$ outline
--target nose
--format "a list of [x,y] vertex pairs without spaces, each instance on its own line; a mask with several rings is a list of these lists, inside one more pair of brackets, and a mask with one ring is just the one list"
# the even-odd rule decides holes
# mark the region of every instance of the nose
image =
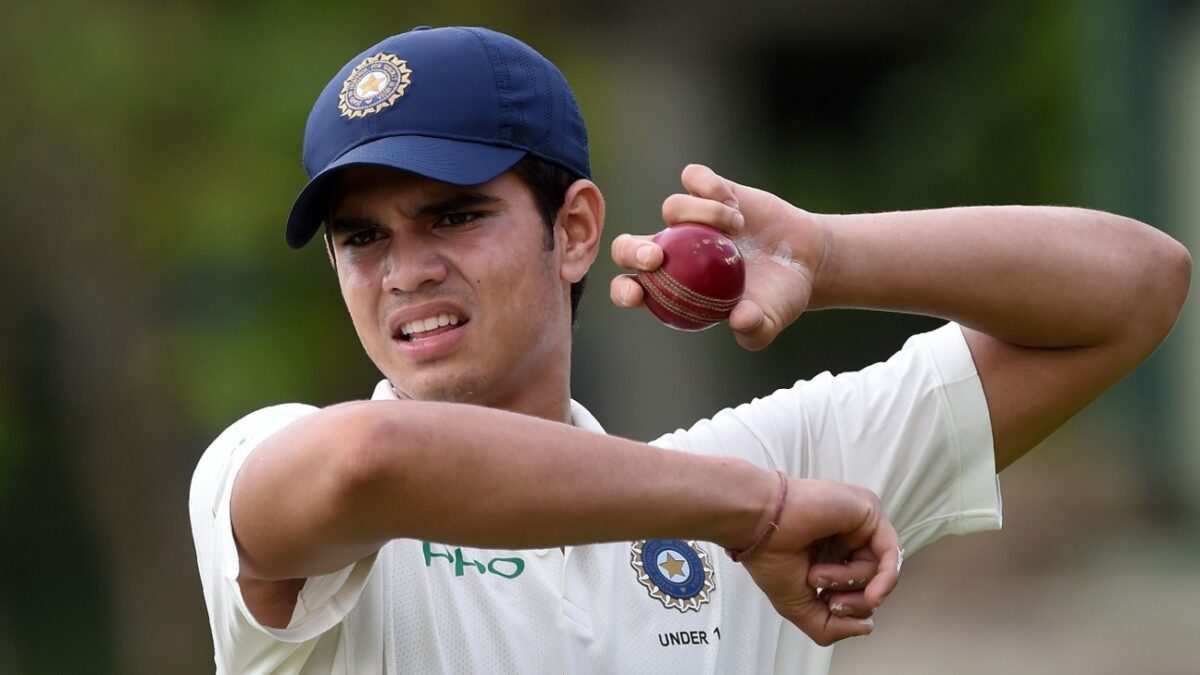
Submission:
[[435,286],[445,281],[447,274],[447,264],[438,250],[418,236],[393,236],[385,270],[382,281],[385,293],[411,293],[428,286]]

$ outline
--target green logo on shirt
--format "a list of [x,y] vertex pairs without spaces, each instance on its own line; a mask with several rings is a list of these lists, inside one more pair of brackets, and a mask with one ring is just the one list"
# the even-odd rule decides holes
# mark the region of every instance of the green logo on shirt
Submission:
[[523,572],[525,565],[524,560],[519,557],[496,557],[485,562],[470,559],[464,556],[461,548],[455,548],[452,552],[448,547],[437,545],[443,550],[439,552],[433,550],[434,543],[423,541],[423,554],[426,567],[432,567],[434,558],[444,559],[453,566],[456,577],[462,577],[469,568],[480,574],[486,574],[490,573],[506,579],[515,579]]

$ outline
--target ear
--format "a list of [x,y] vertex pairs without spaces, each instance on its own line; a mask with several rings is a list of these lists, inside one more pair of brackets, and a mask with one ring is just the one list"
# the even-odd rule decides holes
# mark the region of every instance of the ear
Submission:
[[604,199],[598,187],[591,180],[581,179],[574,182],[567,190],[563,206],[559,211],[555,226],[556,247],[562,245],[560,276],[567,283],[575,283],[584,278],[598,254],[605,213]]

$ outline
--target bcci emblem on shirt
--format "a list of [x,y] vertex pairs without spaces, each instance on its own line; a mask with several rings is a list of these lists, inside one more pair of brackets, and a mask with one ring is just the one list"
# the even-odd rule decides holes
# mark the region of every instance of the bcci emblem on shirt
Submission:
[[644,540],[633,543],[631,551],[631,565],[637,573],[637,581],[647,589],[650,596],[658,600],[667,608],[674,608],[681,612],[696,611],[710,600],[710,594],[715,591],[712,567],[706,552],[694,542],[678,540]]

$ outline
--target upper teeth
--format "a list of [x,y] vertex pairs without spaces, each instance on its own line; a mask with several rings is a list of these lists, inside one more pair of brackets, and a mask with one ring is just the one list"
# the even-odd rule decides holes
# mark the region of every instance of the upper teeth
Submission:
[[461,321],[457,315],[449,314],[439,314],[439,315],[422,319],[414,320],[403,324],[401,328],[402,333],[406,335],[411,335],[432,330],[439,327],[458,324]]

